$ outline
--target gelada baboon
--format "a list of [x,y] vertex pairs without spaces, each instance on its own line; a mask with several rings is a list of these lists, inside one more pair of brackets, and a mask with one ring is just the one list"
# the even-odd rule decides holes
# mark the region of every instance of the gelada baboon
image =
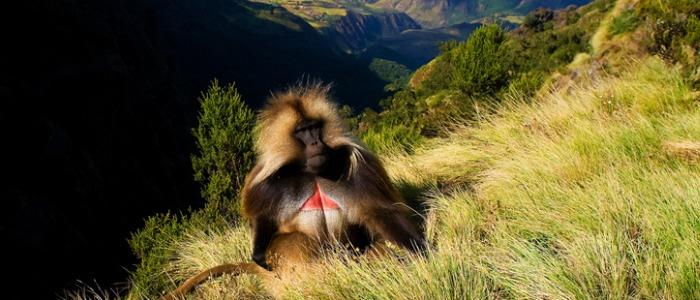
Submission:
[[341,244],[365,251],[375,242],[387,241],[414,252],[422,252],[425,247],[424,240],[407,216],[406,208],[378,158],[358,143],[343,125],[336,108],[327,98],[328,87],[317,85],[298,87],[274,95],[259,116],[256,149],[258,153],[257,163],[248,176],[242,191],[243,213],[251,223],[253,231],[253,263],[218,266],[191,278],[169,296],[181,295],[210,276],[217,276],[222,274],[247,272],[269,277],[269,270],[282,272],[288,266],[308,263],[324,245]]

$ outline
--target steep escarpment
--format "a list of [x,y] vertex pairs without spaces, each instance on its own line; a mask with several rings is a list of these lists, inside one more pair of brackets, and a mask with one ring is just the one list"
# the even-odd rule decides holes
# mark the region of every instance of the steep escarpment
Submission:
[[394,61],[414,69],[426,63],[432,59],[439,53],[438,46],[441,42],[466,39],[473,30],[479,27],[481,23],[462,23],[449,26],[431,29],[425,29],[408,15],[404,13],[386,13],[364,14],[348,11],[347,15],[337,20],[329,31],[329,35],[338,46],[348,52],[358,54],[363,61],[370,61],[376,58]]
[[347,15],[341,18],[333,24],[333,29],[336,34],[335,40],[342,47],[351,51],[360,51],[364,49],[371,43],[381,38],[399,35],[403,31],[411,29],[419,29],[422,27],[410,17],[404,13],[382,13],[367,15],[348,11]]

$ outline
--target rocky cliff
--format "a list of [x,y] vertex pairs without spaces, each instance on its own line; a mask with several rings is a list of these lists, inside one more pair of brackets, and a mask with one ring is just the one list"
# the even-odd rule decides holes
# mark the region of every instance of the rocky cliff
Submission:
[[405,30],[414,29],[419,29],[422,27],[405,13],[383,13],[366,15],[348,11],[347,15],[341,18],[334,24],[333,28],[336,42],[345,49],[350,51],[355,52],[365,49],[373,42],[379,39],[398,35]]

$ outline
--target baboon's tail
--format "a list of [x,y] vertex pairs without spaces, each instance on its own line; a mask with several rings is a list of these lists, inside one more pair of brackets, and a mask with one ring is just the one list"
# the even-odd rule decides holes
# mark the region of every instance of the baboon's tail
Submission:
[[230,274],[236,276],[246,273],[250,274],[263,275],[270,272],[254,263],[239,263],[237,264],[225,264],[214,267],[204,271],[190,278],[183,283],[176,289],[169,293],[163,296],[160,300],[174,300],[182,298],[195,287],[208,279],[218,277],[226,274]]

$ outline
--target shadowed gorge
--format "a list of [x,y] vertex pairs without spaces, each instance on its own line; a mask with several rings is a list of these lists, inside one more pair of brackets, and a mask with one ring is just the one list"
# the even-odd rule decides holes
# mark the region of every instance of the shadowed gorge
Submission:
[[136,229],[146,215],[165,209],[200,205],[187,153],[192,149],[188,129],[193,116],[187,111],[192,104],[173,83],[172,69],[155,35],[157,28],[148,15],[146,7],[125,1],[59,1],[53,2],[24,1],[14,3],[2,11],[4,45],[0,51],[0,88],[3,100],[0,121],[7,140],[4,168],[9,175],[9,184],[3,185],[2,196],[11,207],[3,210],[2,230],[13,259],[19,258],[11,271],[17,275],[10,280],[21,298],[52,298],[80,278],[122,283],[126,274],[123,268],[133,263],[126,240],[130,231]]
[[6,136],[4,163],[9,179],[0,192],[10,207],[3,210],[2,231],[12,257],[23,259],[10,284],[21,289],[24,298],[48,298],[73,284],[75,280],[96,278],[102,284],[125,282],[127,270],[135,261],[126,242],[130,233],[142,226],[144,218],[157,212],[179,211],[202,206],[197,184],[193,180],[190,153],[194,152],[192,134],[198,105],[196,97],[214,77],[226,82],[236,81],[249,105],[257,107],[272,90],[286,86],[305,76],[335,82],[337,95],[357,108],[372,104],[371,100],[383,96],[383,83],[364,67],[356,64],[353,58],[338,51],[316,31],[298,18],[282,10],[270,14],[269,6],[241,1],[19,1],[6,6],[0,13],[2,20],[3,46],[0,50],[0,123]]
[[374,75],[351,56],[344,53],[323,35],[300,18],[281,8],[255,2],[223,0],[202,2],[194,1],[172,1],[150,0],[149,11],[158,27],[158,37],[164,51],[175,67],[177,87],[187,88],[192,98],[205,87],[212,78],[217,78],[223,82],[236,82],[241,93],[248,103],[255,107],[262,103],[272,90],[282,89],[302,77],[315,78],[334,83],[336,95],[344,103],[360,109],[366,106],[375,106],[376,99],[383,97],[382,84]]

